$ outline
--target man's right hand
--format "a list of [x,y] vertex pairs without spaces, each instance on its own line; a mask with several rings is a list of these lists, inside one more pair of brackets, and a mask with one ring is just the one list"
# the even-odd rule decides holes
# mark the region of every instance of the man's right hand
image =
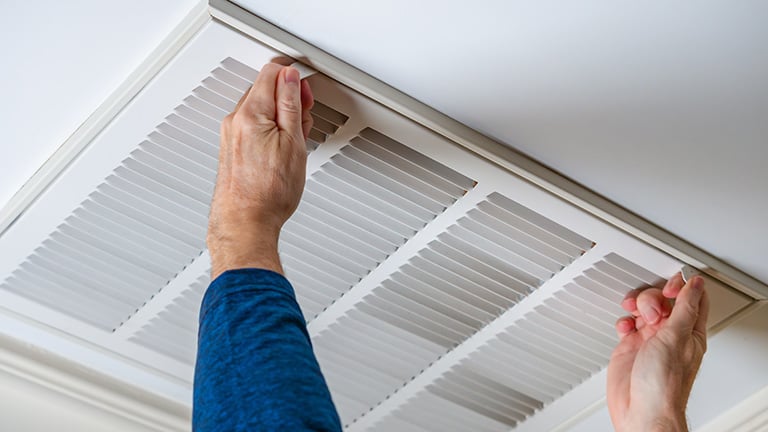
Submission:
[[300,81],[298,70],[270,62],[262,68],[251,89],[243,95],[233,112],[224,119],[221,126],[221,144],[217,180],[210,213],[207,243],[211,258],[213,280],[226,270],[245,268],[261,268],[283,273],[277,250],[278,239],[281,228],[297,207],[305,185],[306,165],[306,152],[305,141],[312,125],[311,108],[314,100],[308,83]]
[[608,369],[607,402],[613,424],[617,431],[687,431],[685,410],[692,386],[706,349],[706,327],[709,305],[703,278],[697,275],[684,285],[681,274],[677,274],[667,282],[663,290],[652,288],[631,291],[622,302],[622,307],[633,315],[617,320],[616,328],[621,340],[612,355]]

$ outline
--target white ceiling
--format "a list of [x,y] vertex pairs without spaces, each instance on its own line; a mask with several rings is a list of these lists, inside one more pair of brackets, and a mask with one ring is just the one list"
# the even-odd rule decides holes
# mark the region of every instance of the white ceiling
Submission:
[[763,169],[768,157],[768,41],[768,2],[757,0],[726,2],[711,0],[692,2],[644,1],[529,2],[500,0],[480,2],[391,0],[386,2],[361,2],[353,0],[331,0],[323,2],[239,0],[257,14],[452,117],[531,156],[768,283],[765,248],[768,237],[768,170]]
[[0,128],[4,133],[0,163],[0,206],[6,203],[42,164],[127,77],[186,15],[198,0],[176,0],[172,2],[145,0],[120,1],[78,0],[60,1],[48,0],[34,1],[11,0],[3,2],[3,12],[0,16],[0,41],[5,65],[0,72]]

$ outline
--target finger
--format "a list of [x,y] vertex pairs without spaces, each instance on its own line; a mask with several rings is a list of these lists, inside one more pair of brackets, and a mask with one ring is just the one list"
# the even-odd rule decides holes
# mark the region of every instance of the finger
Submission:
[[277,109],[277,124],[280,129],[287,132],[294,137],[299,137],[303,135],[302,128],[302,111],[300,81],[299,73],[295,68],[287,67],[282,69],[278,77],[276,97]]
[[276,91],[276,86],[278,75],[283,68],[283,66],[273,63],[269,63],[263,66],[245,100],[240,108],[245,114],[256,117],[260,120],[269,121],[275,121],[276,111],[275,99]]
[[240,98],[232,112],[233,114],[237,112],[248,97],[249,94],[253,87],[254,86],[250,86],[243,94]]
[[647,324],[655,324],[659,322],[663,316],[665,309],[664,304],[668,301],[663,295],[661,290],[657,288],[650,288],[642,291],[637,298],[637,308],[643,318]]
[[629,334],[633,333],[636,330],[634,317],[628,316],[617,319],[615,326],[619,339],[622,339]]
[[[702,288],[702,291],[699,303],[698,317],[694,326],[694,332],[698,333],[704,337],[704,341],[706,341],[707,326],[707,322],[709,314],[709,297],[707,292],[705,288]],[[699,277],[697,278],[701,280],[702,287],[704,284],[703,278]]]
[[[700,310],[701,302],[704,291],[704,280],[699,276],[695,276],[684,285],[677,296],[669,321],[670,326],[675,329],[686,334],[690,333],[696,326],[705,326],[706,315],[702,317]],[[699,321],[703,318],[704,324],[699,324]]]
[[622,308],[628,312],[633,313],[637,312],[637,307],[636,300],[638,296],[645,288],[637,288],[628,292],[623,299],[621,304]]
[[680,272],[678,272],[671,278],[667,282],[663,290],[664,296],[668,298],[676,298],[685,283]]
[[311,115],[311,109],[314,104],[314,100],[311,88],[308,81],[304,80],[301,83],[301,95],[302,117],[302,130],[305,141],[307,139],[313,124],[313,119]]
[[295,62],[297,61],[287,56],[276,56],[270,60],[270,62],[284,66],[289,66]]

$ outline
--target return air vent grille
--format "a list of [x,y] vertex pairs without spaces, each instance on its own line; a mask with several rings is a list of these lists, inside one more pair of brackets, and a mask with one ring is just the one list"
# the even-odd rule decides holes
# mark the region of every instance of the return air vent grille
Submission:
[[210,277],[206,274],[197,279],[190,287],[182,292],[161,312],[154,317],[142,328],[133,335],[130,340],[146,347],[154,350],[185,363],[192,365],[196,356],[198,323],[198,316],[203,295],[210,282]]
[[605,367],[617,341],[613,324],[623,313],[618,305],[623,296],[631,289],[658,283],[660,277],[612,252],[535,307],[439,377],[404,407],[377,425],[376,431],[405,430],[404,424],[436,430],[506,431]]
[[[50,236],[3,284],[2,288],[46,305],[104,330],[113,330],[118,327],[203,251],[210,199],[215,181],[219,143],[219,124],[257,75],[257,71],[228,57],[160,124]],[[321,133],[327,136],[347,121],[348,117],[319,102],[315,109]]]
[[[280,251],[287,275],[294,284],[299,302],[307,318],[314,317],[351,288],[428,223],[475,185],[472,180],[438,163],[371,129],[366,129],[310,177],[297,212],[286,224],[281,235]],[[407,158],[410,162],[399,165],[394,164]]]
[[[559,270],[560,266],[571,262],[592,246],[592,242],[497,193],[493,193],[383,282],[358,304],[355,311],[316,338],[314,346],[334,395],[345,423],[362,414],[366,408],[384,399],[446,352],[455,347],[524,298]],[[528,233],[522,239],[520,226],[526,226]],[[478,221],[493,219],[493,223],[482,224]]]

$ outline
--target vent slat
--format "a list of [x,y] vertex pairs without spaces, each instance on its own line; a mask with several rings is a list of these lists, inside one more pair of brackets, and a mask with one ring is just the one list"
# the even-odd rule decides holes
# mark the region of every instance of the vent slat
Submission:
[[[129,307],[114,309],[109,306],[101,305],[90,298],[82,296],[79,292],[67,290],[66,286],[59,285],[39,276],[36,272],[31,272],[20,270],[6,281],[6,289],[28,299],[38,302],[54,310],[67,314],[73,314],[77,316],[83,321],[103,330],[108,330],[110,326],[106,326],[102,323],[114,320],[115,315],[127,316],[129,312]],[[53,296],[52,293],[59,293]]]
[[212,77],[208,77],[203,80],[202,83],[206,88],[214,92],[223,97],[236,102],[240,99],[244,92]]
[[305,227],[313,227],[318,232],[325,233],[344,245],[349,248],[355,250],[359,253],[372,259],[379,263],[388,256],[389,251],[375,248],[374,246],[355,235],[357,229],[353,228],[351,231],[343,230],[339,225],[335,225],[329,215],[325,220],[321,217],[315,218],[310,217],[308,212],[296,212],[286,224],[287,229],[292,229],[292,225],[301,225]]
[[149,141],[157,145],[183,155],[189,159],[197,162],[201,165],[209,168],[213,165],[214,171],[218,160],[218,147],[214,147],[206,144],[201,141],[197,141],[183,142],[178,139],[184,139],[180,134],[176,133],[174,129],[165,128],[166,132],[173,134],[176,138],[164,134],[156,131],[149,134]]
[[439,163],[377,131],[367,128],[360,132],[360,136],[371,142],[388,149],[392,149],[396,153],[405,159],[414,163],[445,179],[466,191],[471,190],[474,186],[474,181],[462,174],[446,166]]
[[217,68],[210,74],[218,80],[238,90],[241,95],[247,90],[249,89],[253,81],[249,81],[242,77],[225,69],[221,68]]
[[313,184],[309,183],[302,197],[304,202],[311,204],[345,221],[345,224],[354,225],[361,228],[365,227],[367,231],[376,236],[388,244],[384,248],[389,248],[398,244],[402,243],[405,237],[392,230],[385,224],[379,224],[363,215],[356,213],[348,207],[344,207],[343,203],[333,201],[327,197],[314,192]]
[[190,214],[195,214],[201,217],[208,218],[209,205],[182,193],[166,184],[159,182],[152,178],[144,176],[135,171],[131,170],[124,166],[115,169],[115,177],[134,185],[146,191],[150,191],[162,199],[173,203],[182,208],[189,209]]
[[410,185],[399,182],[398,180],[405,181],[409,179],[400,178],[396,180],[378,172],[363,163],[348,157],[344,154],[336,154],[332,159],[336,164],[357,177],[365,180],[391,192],[396,201],[400,201],[412,212],[416,214],[423,212],[427,214],[436,214],[440,213],[445,209],[442,205],[432,200],[424,199],[425,196],[412,189]]
[[200,175],[196,175],[174,164],[159,158],[147,152],[143,151],[134,155],[134,161],[141,163],[158,171],[163,173],[167,176],[187,185],[200,196],[209,196],[213,191],[215,176],[209,173],[205,172],[200,173]]
[[113,209],[104,206],[96,202],[89,200],[82,204],[82,209],[97,218],[107,219],[124,227],[128,230],[143,237],[153,238],[186,255],[191,256],[199,252],[193,247],[141,221],[129,217]]
[[311,110],[313,114],[322,118],[328,121],[337,126],[342,126],[348,121],[349,117],[334,109],[316,100]]
[[194,95],[212,105],[227,114],[233,111],[236,105],[236,102],[222,96],[201,85],[192,91],[193,95]]
[[578,248],[583,252],[589,250],[593,245],[591,241],[584,237],[554,222],[508,198],[498,193],[494,193],[489,196],[488,201],[512,213],[563,240]]
[[[392,188],[400,189],[400,193],[405,193],[405,197],[414,203],[434,212],[439,212],[443,208],[449,206],[454,200],[452,196],[428,184],[420,178],[413,176],[401,169],[382,162],[355,146],[345,146],[340,153],[350,160],[375,171],[372,177],[374,181]],[[350,169],[357,170],[354,164],[349,164]],[[406,188],[400,185],[408,185]]]
[[361,137],[357,137],[351,141],[356,147],[375,158],[397,170],[402,171],[414,178],[418,178],[425,183],[445,192],[452,196],[463,195],[467,190],[460,187],[431,172],[426,168],[418,165],[407,159],[401,155],[394,149],[388,149],[367,140]]
[[133,171],[158,183],[164,184],[178,192],[183,194],[197,201],[202,204],[206,204],[210,201],[205,192],[190,186],[182,181],[167,174],[153,167],[134,159],[130,159],[123,162],[125,167]]
[[[167,116],[165,120],[165,123],[195,138],[195,142],[207,143],[207,149],[216,151],[218,150],[219,138],[218,130],[211,131],[174,113]],[[214,170],[218,158],[214,157],[214,165],[210,168],[214,168]],[[184,140],[185,143],[192,142]]]
[[225,69],[231,72],[240,76],[249,83],[253,83],[258,75],[258,71],[230,57],[225,59],[221,62],[221,66]]
[[125,249],[133,255],[145,255],[149,261],[156,263],[165,269],[177,260],[184,259],[183,255],[154,239],[147,237],[133,231],[128,230],[121,226],[92,213],[87,213],[78,208],[68,223],[75,228],[81,231],[90,232],[108,242],[115,244],[122,242]]
[[333,251],[360,266],[365,269],[374,268],[378,265],[378,261],[367,256],[360,251],[346,244],[330,235],[326,232],[311,229],[305,225],[298,223],[288,225],[284,226],[283,233],[289,233],[304,239],[313,244]]
[[[146,255],[141,254],[122,250],[116,251],[110,242],[105,240],[98,242],[93,241],[97,238],[94,231],[78,227],[72,224],[61,226],[59,231],[64,237],[60,238],[61,242],[51,242],[37,252],[37,255],[43,255],[49,251],[64,256],[78,257],[77,264],[71,264],[70,268],[85,266],[99,272],[104,271],[104,276],[109,283],[127,284],[126,289],[130,289],[135,284],[158,283],[162,281],[163,267],[158,266],[158,262],[152,260]],[[128,262],[123,268],[106,267],[104,261],[92,261],[81,259],[86,257],[85,253],[78,253],[79,251],[88,252],[99,256],[110,255]],[[119,280],[115,281],[112,275],[118,276]],[[91,245],[99,250],[90,250]],[[87,243],[79,240],[86,239]],[[97,239],[102,240],[103,236]]]
[[426,223],[424,219],[407,212],[385,200],[382,196],[359,185],[350,184],[337,177],[331,175],[327,172],[321,171],[313,175],[314,181],[336,191],[340,194],[347,196],[358,196],[359,201],[380,213],[386,215],[391,219],[414,230],[420,230]]
[[495,316],[501,313],[503,309],[494,303],[494,297],[489,300],[486,289],[482,289],[478,291],[470,291],[463,288],[460,279],[458,282],[444,269],[436,265],[427,257],[418,256],[411,260],[412,268],[419,269],[409,272],[406,270],[402,271],[414,278],[418,279],[426,284],[434,286],[458,298],[475,307]]
[[195,209],[190,208],[190,204],[194,205],[192,201],[177,200],[158,194],[156,189],[148,189],[131,182],[122,176],[112,175],[105,180],[108,184],[135,197],[145,200],[158,208],[162,208],[166,209],[193,226],[206,226],[208,222],[205,209],[204,207]]
[[313,113],[311,113],[313,120],[313,127],[323,133],[329,135],[335,134],[338,129],[338,126],[334,124],[329,121],[324,119]]
[[550,278],[538,279],[522,271],[511,262],[507,262],[488,252],[487,244],[478,245],[447,232],[437,237],[445,246],[443,253],[461,259],[470,268],[492,278],[521,296],[527,295],[532,289],[540,285],[542,281]]
[[424,295],[431,299],[455,310],[461,311],[461,313],[472,318],[476,323],[481,324],[490,321],[494,315],[490,312],[474,305],[473,299],[479,300],[480,299],[465,291],[459,290],[452,286],[445,284],[435,285],[427,284],[409,275],[419,271],[404,265],[401,271],[391,276],[391,281],[403,287],[409,287],[410,290]]
[[482,322],[471,317],[459,309],[448,306],[437,299],[416,290],[411,289],[391,279],[382,283],[382,286],[393,293],[403,297],[409,300],[417,303],[421,306],[434,310],[439,313],[461,323],[470,328],[477,328],[482,326]]
[[217,107],[194,95],[191,95],[184,99],[184,104],[197,112],[210,118],[215,122],[220,125],[222,120],[229,114],[229,112]]
[[386,227],[386,229],[401,238],[407,238],[415,234],[415,230],[403,224],[394,218],[369,206],[369,204],[358,201],[347,195],[345,195],[321,183],[315,181],[307,185],[306,191],[333,203],[343,208],[347,211],[352,212],[359,215],[359,219],[375,226]]
[[203,128],[212,133],[218,135],[220,131],[220,122],[215,120],[211,117],[200,112],[186,105],[181,105],[176,108],[175,112],[182,118]]

